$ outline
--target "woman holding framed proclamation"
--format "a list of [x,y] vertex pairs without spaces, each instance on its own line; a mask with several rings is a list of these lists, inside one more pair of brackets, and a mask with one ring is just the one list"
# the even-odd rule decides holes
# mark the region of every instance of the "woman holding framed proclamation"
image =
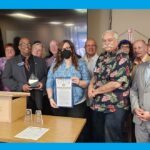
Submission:
[[[79,117],[83,118],[85,114],[86,102],[85,103],[86,97],[86,88],[87,88],[90,81],[90,78],[88,70],[86,65],[84,61],[77,58],[77,56],[75,52],[74,44],[69,40],[64,40],[60,43],[60,47],[61,51],[59,51],[56,58],[56,62],[50,69],[48,73],[46,86],[49,99],[52,110],[53,115],[60,116],[75,117]],[[57,86],[56,81],[59,77],[62,81],[66,79],[70,79],[67,81],[71,81],[71,92],[72,98],[71,96],[72,103],[72,107],[67,107],[63,106],[63,107],[56,105],[58,104],[58,100],[60,98],[61,100],[61,96],[58,98],[58,90]],[[63,97],[66,97],[66,95],[63,91],[63,89],[62,88],[62,92],[60,92]],[[65,103],[66,99],[64,99]],[[66,81],[65,84],[67,83]],[[68,94],[69,96],[69,91]]]

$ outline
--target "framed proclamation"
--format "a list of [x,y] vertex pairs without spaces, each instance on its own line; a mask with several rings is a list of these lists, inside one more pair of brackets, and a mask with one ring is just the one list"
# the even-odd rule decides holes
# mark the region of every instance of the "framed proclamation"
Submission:
[[56,78],[56,94],[57,106],[60,107],[73,107],[72,94],[72,79],[70,78]]

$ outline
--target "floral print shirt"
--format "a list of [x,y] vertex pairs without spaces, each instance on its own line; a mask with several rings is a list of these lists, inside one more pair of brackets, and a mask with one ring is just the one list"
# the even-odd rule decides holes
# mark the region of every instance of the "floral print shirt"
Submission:
[[117,50],[119,51],[111,52],[105,52],[100,55],[97,61],[94,71],[94,87],[95,89],[106,84],[111,81],[113,81],[121,83],[121,87],[114,90],[115,91],[105,93],[103,94],[96,95],[96,97],[92,100],[91,101],[91,108],[94,110],[106,113],[115,112],[118,108],[127,109],[128,109],[129,103],[129,87],[130,69],[130,65],[129,56],[121,51]]

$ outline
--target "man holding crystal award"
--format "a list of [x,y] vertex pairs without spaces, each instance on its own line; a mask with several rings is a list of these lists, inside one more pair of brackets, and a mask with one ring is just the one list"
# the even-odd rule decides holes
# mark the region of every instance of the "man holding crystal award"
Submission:
[[28,38],[24,37],[25,38],[21,38],[19,44],[20,55],[17,56],[7,62],[6,65],[3,75],[2,79],[4,84],[5,85],[12,91],[17,91],[30,92],[31,96],[27,98],[27,108],[32,109],[32,110],[34,114],[35,110],[42,110],[42,102],[43,92],[45,88],[45,85],[47,73],[47,68],[44,60],[35,56],[31,55],[31,46],[30,41]]
[[53,116],[54,115],[58,116],[77,117],[81,117],[81,118],[85,117],[85,110],[86,106],[85,99],[86,101],[85,92],[90,80],[89,72],[85,63],[83,60],[78,59],[76,55],[74,46],[72,42],[68,40],[65,40],[60,43],[60,48],[62,50],[58,52],[56,59],[56,64],[54,64],[49,71],[48,74],[46,86],[49,99],[52,109]]

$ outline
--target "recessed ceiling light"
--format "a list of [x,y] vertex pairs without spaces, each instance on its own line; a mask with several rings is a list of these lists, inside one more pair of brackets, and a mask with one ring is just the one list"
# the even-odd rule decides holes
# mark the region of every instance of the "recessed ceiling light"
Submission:
[[74,26],[74,24],[72,23],[67,23],[63,25],[69,27]]
[[54,25],[58,25],[62,24],[62,22],[56,21],[52,21],[48,23]]
[[74,10],[80,13],[87,13],[87,9],[76,9]]
[[31,19],[36,18],[36,17],[29,15],[21,13],[12,13],[14,14],[9,14],[9,16],[21,18],[26,18]]

